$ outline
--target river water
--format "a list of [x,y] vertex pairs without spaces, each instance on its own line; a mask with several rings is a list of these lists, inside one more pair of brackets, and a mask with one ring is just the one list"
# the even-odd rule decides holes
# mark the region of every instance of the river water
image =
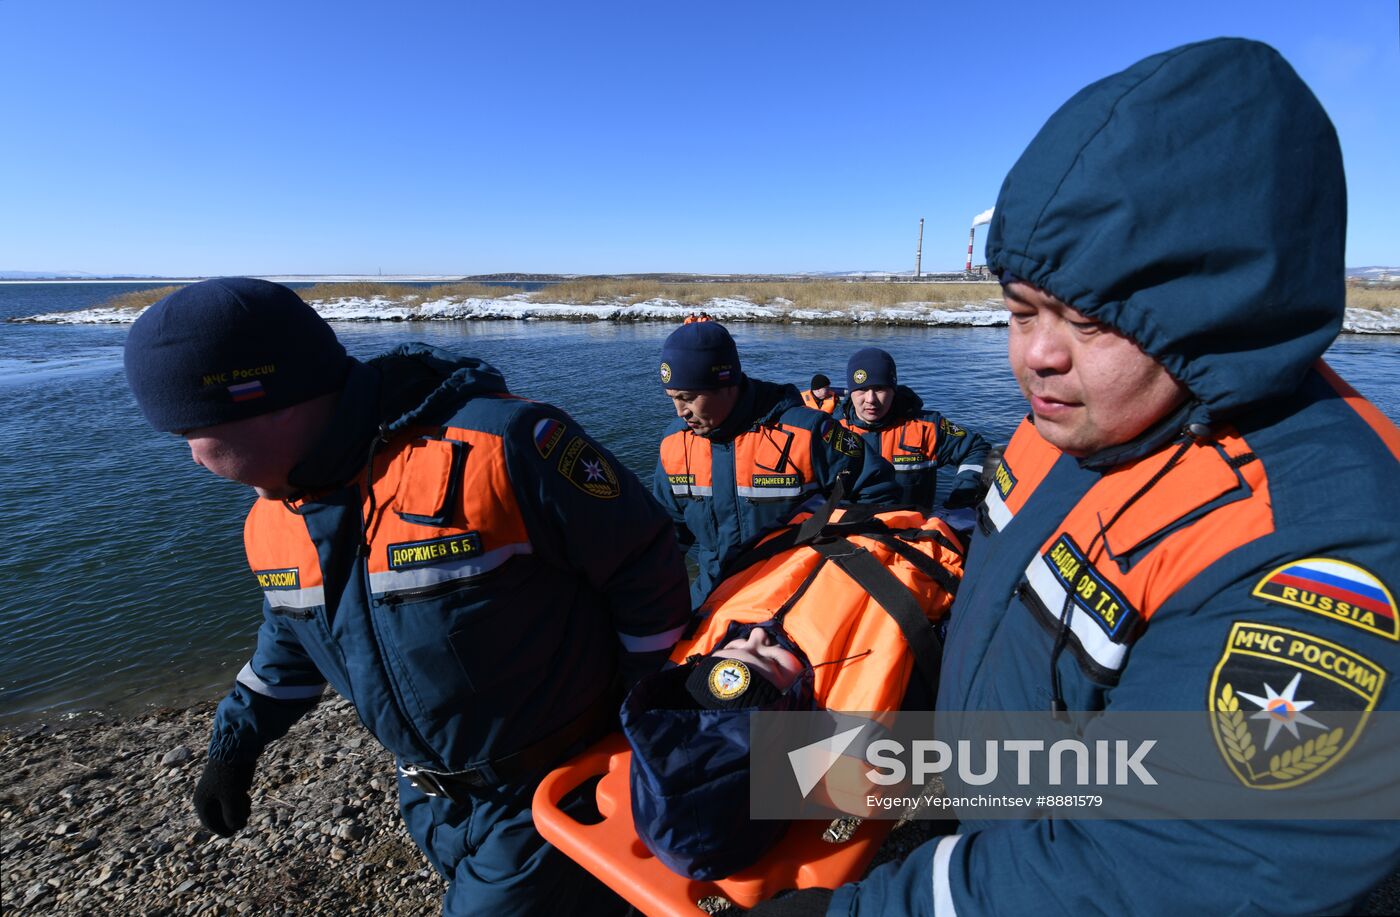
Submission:
[[[0,722],[105,706],[129,710],[152,704],[180,704],[219,696],[249,656],[260,619],[260,595],[242,558],[241,521],[253,499],[250,490],[215,478],[192,463],[182,441],[147,428],[125,386],[121,350],[128,326],[0,324],[0,462],[7,485],[0,509],[5,591],[0,596]],[[352,355],[365,358],[405,342],[421,341],[488,360],[502,369],[513,392],[563,407],[639,476],[650,478],[660,433],[673,414],[655,379],[656,354],[671,324],[496,322],[336,323],[336,329]],[[903,381],[951,418],[1004,443],[1026,409],[1005,366],[1005,328],[929,328],[733,324],[746,373],[803,386],[815,371],[840,379],[849,353],[861,346],[880,346],[895,354]],[[1327,356],[1334,367],[1393,420],[1400,416],[1400,336],[1343,335]],[[91,306],[142,284],[0,284],[0,319]]]

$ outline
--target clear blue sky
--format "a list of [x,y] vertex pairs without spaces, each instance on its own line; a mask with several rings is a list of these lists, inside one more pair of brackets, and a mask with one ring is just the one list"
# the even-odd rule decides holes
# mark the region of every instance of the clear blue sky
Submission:
[[729,2],[413,2],[0,0],[0,269],[187,275],[250,273],[753,272],[913,269],[918,219],[925,217],[924,270],[960,268],[972,216],[992,205],[1002,177],[1046,117],[1078,88],[1156,51],[1209,36],[1236,35],[1269,41],[1291,61],[1328,109],[1341,137],[1350,188],[1349,265],[1400,264],[1400,57],[1396,3],[1385,0],[1179,0],[1175,2]]

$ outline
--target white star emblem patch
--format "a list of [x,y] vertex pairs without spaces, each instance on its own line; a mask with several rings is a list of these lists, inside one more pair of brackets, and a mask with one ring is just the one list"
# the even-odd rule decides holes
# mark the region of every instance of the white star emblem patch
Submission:
[[1294,696],[1303,673],[1297,673],[1282,692],[1277,692],[1266,682],[1264,686],[1267,697],[1261,697],[1237,690],[1237,694],[1261,708],[1250,719],[1268,719],[1268,730],[1264,745],[1266,751],[1281,730],[1287,729],[1295,739],[1299,739],[1298,724],[1327,729],[1325,725],[1301,712],[1315,703],[1309,700],[1296,700]]

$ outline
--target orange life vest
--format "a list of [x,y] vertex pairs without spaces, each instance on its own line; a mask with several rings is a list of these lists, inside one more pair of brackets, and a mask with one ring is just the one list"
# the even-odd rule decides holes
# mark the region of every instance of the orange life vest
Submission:
[[[850,571],[818,545],[806,544],[775,552],[812,514],[802,513],[791,525],[768,536],[737,562],[740,569],[726,577],[697,612],[702,620],[697,630],[675,646],[671,659],[678,663],[695,654],[705,654],[715,649],[731,624],[761,623],[782,613],[781,627],[814,666],[814,697],[823,708],[845,711],[882,711],[899,709],[918,661],[901,622]],[[854,547],[868,553],[918,608],[929,631],[950,608],[962,572],[963,556],[958,538],[942,520],[909,509],[878,513],[842,532],[841,519],[865,514],[837,508],[823,533],[844,538],[843,553]]]
[[840,400],[839,396],[834,393],[830,394],[824,399],[818,399],[811,389],[802,392],[801,396],[806,406],[833,415]]

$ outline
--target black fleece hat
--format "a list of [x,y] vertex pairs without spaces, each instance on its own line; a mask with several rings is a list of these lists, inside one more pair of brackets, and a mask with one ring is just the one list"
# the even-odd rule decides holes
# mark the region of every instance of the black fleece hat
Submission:
[[699,708],[716,710],[739,709],[767,705],[777,700],[783,693],[772,682],[743,661],[715,656],[705,656],[698,661],[685,681],[686,690]]
[[124,360],[129,385],[145,417],[157,431],[178,432],[255,417],[341,389],[349,367],[349,357],[330,326],[291,289],[272,282],[248,278],[226,278],[200,282],[182,288],[149,307],[134,323],[125,343]]

